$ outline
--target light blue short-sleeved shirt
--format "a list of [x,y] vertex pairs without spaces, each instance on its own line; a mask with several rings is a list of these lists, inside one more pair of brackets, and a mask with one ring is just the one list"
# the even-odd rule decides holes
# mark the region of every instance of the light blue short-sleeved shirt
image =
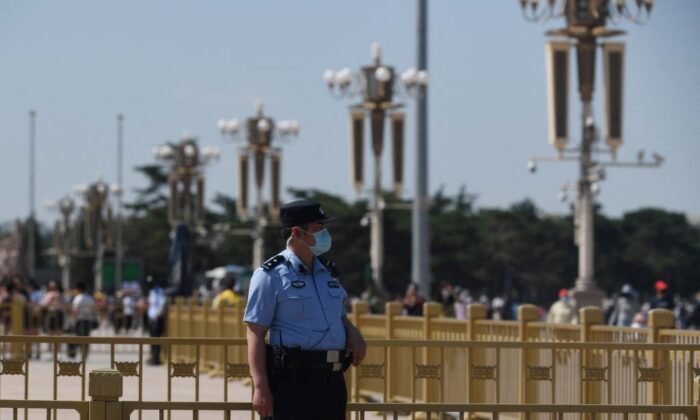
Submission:
[[345,305],[347,294],[339,282],[318,259],[314,258],[312,272],[291,250],[287,249],[255,271],[251,279],[244,319],[245,322],[269,327],[269,341],[270,345],[299,346],[305,350],[343,350],[346,344],[346,334],[343,320],[346,316]]

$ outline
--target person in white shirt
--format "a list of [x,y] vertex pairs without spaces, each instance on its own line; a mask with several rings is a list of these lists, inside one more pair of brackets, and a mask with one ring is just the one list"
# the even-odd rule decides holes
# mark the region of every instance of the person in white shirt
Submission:
[[[147,302],[148,307],[147,312],[149,331],[151,337],[161,337],[165,330],[165,308],[167,300],[164,290],[149,276],[147,279],[147,286],[149,290]],[[151,357],[148,363],[152,365],[160,365],[160,345],[151,345]]]
[[133,324],[136,302],[133,291],[129,289],[125,289],[123,298],[122,299],[122,303],[124,318],[125,323],[124,326],[126,334],[128,334],[132,328]]
[[561,323],[570,324],[578,322],[574,306],[572,304],[569,299],[568,289],[562,288],[559,292],[559,298],[549,309],[547,317],[547,323]]
[[[86,292],[86,285],[80,281],[76,286],[78,293],[73,299],[71,303],[71,316],[74,329],[76,335],[85,337],[89,336],[92,329],[97,320],[96,307],[95,301],[91,295]],[[85,356],[87,359],[88,345],[81,346],[85,351]],[[71,354],[69,350],[69,355]]]

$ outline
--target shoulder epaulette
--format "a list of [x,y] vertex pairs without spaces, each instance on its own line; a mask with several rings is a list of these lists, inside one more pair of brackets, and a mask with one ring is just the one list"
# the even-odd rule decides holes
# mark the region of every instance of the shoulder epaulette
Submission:
[[277,256],[271,258],[262,264],[261,267],[264,271],[268,271],[285,261],[285,257],[281,255],[277,255]]
[[340,274],[340,272],[335,261],[332,261],[326,258],[322,257],[318,259],[321,261],[322,265],[323,264],[333,277],[338,277]]

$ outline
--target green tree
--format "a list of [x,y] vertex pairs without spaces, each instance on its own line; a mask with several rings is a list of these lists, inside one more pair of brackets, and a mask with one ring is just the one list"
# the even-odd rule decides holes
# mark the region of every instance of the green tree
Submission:
[[624,246],[621,258],[625,282],[631,283],[641,291],[653,291],[653,282],[657,279],[664,279],[669,283],[674,291],[686,295],[698,290],[698,280],[700,276],[700,230],[690,225],[684,214],[659,209],[647,208],[624,214],[621,223],[621,227],[624,234]]

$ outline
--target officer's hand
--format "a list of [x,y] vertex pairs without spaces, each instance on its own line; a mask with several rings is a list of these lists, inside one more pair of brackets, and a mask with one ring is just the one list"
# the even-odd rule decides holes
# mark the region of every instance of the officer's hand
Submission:
[[367,346],[359,330],[352,324],[348,323],[347,334],[347,348],[346,357],[352,354],[352,364],[356,367],[360,365],[364,358],[366,354]]
[[262,417],[269,417],[273,416],[273,401],[272,394],[268,386],[260,386],[262,387],[255,386],[254,390],[253,399],[253,404],[254,408],[258,414]]

